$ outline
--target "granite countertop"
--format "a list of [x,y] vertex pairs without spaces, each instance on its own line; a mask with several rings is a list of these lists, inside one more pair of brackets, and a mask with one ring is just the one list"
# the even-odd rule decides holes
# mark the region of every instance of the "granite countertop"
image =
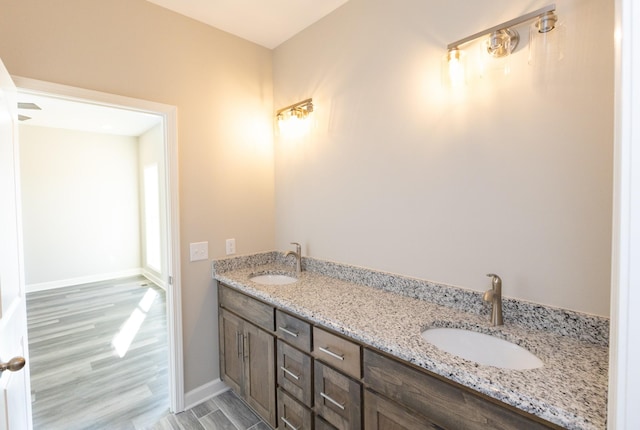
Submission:
[[[411,363],[561,426],[571,429],[606,429],[608,369],[608,350],[607,346],[546,330],[535,329],[507,321],[505,313],[505,325],[491,328],[485,315],[454,308],[360,284],[342,280],[316,272],[303,271],[296,283],[276,286],[260,285],[249,280],[254,274],[291,272],[291,267],[275,263],[246,267],[231,267],[229,271],[216,270],[214,265],[214,278],[243,292]],[[445,352],[424,340],[419,334],[430,326],[466,328],[496,336],[518,344],[536,354],[545,364],[542,368],[525,370],[509,370],[478,364]]]

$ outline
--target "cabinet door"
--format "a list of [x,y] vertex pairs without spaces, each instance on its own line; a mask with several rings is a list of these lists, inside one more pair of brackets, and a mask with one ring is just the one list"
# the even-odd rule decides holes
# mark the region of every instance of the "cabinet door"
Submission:
[[422,429],[445,430],[434,424],[425,418],[406,409],[365,389],[364,408],[364,430],[407,430]]
[[230,313],[220,309],[219,316],[220,371],[221,379],[235,392],[241,396],[243,383],[243,358],[242,354],[243,324],[243,320]]
[[244,397],[248,404],[266,420],[272,427],[276,428],[276,418],[275,363],[275,337],[245,321],[244,340],[244,368],[245,374]]
[[320,415],[331,424],[340,430],[361,430],[361,385],[357,382],[318,361],[314,361],[314,371],[315,393],[314,400],[316,413]]

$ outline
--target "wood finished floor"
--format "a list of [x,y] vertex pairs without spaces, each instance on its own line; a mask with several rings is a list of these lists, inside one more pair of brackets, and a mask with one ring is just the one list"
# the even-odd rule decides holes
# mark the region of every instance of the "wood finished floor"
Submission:
[[153,430],[271,430],[270,426],[265,423],[240,399],[231,391],[227,391],[189,410],[179,414],[167,416],[149,428]]
[[[31,293],[27,294],[27,308],[34,430],[111,429],[134,429],[145,428],[167,414],[169,407],[165,292],[142,276]],[[116,339],[123,339],[124,356],[120,357],[114,345]],[[126,339],[127,333],[134,335],[128,349]],[[136,331],[136,320],[144,318]]]
[[[27,305],[34,430],[84,430],[89,429],[128,430],[266,430],[270,428],[241,400],[229,390],[187,411],[174,415],[169,413],[165,295],[164,291],[141,276],[31,293],[27,294]],[[115,337],[130,319],[135,319],[135,314],[145,316],[125,355],[121,358],[112,344]],[[155,292],[154,301],[147,307],[144,298],[150,291]]]

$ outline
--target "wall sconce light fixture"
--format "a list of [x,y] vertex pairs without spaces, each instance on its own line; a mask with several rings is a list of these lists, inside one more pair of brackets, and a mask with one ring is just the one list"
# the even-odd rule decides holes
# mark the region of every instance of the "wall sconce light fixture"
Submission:
[[[482,37],[489,36],[483,44],[483,48],[490,57],[501,58],[509,56],[516,48],[520,40],[519,34],[513,27],[535,19],[537,20],[532,27],[539,33],[547,33],[554,29],[558,19],[555,13],[555,3],[545,7],[468,36],[447,45],[447,52],[443,62],[443,79],[454,87],[458,86],[464,83],[466,72],[460,68],[465,66],[461,63],[464,53],[461,47],[466,44]],[[444,74],[445,68],[449,70]]]
[[295,137],[304,133],[308,128],[308,123],[309,115],[313,112],[314,108],[312,98],[310,98],[294,104],[281,109],[276,112],[276,118],[279,130],[284,134]]
[[294,104],[281,109],[276,112],[276,118],[279,124],[283,121],[293,118],[300,119],[306,119],[313,110],[312,98],[310,98]]

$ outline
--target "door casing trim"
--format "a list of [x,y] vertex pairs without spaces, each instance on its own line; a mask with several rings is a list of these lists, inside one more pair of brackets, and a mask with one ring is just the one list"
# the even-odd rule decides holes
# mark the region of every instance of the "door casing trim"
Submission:
[[12,79],[19,91],[51,96],[76,101],[160,115],[163,120],[166,177],[167,207],[168,275],[173,282],[168,282],[167,301],[168,344],[169,350],[169,376],[170,410],[174,413],[184,412],[184,375],[182,325],[180,250],[178,164],[177,107],[175,106],[102,92],[12,75]]

